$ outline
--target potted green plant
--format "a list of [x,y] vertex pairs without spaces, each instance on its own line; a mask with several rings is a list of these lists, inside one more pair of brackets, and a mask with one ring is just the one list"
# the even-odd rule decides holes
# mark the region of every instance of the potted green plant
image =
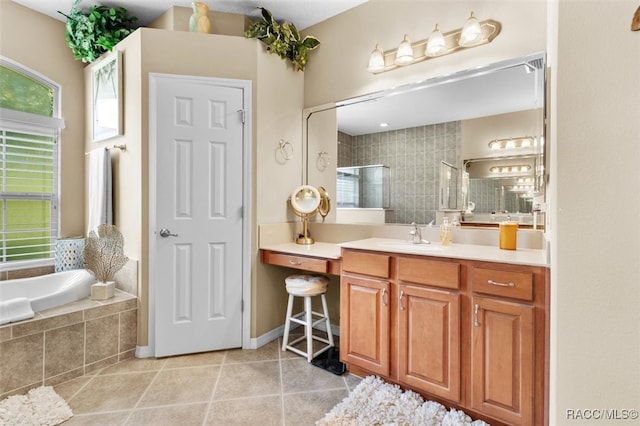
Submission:
[[115,45],[134,31],[133,25],[138,19],[134,16],[129,16],[124,7],[114,8],[98,5],[91,6],[88,10],[79,10],[78,6],[81,0],[75,0],[68,15],[59,11],[58,12],[67,18],[65,36],[67,44],[71,49],[75,58],[87,63],[91,63],[98,59],[101,54],[112,50]]
[[98,228],[97,232],[91,231],[85,242],[85,246],[83,250],[83,255],[85,268],[95,277],[98,283],[92,285],[91,292],[92,299],[102,300],[108,299],[114,295],[115,289],[114,275],[128,262],[128,257],[124,255],[124,242],[122,234],[115,225],[107,224],[101,224]]
[[307,36],[302,39],[297,29],[293,23],[286,22],[279,24],[273,17],[272,13],[267,9],[263,7],[259,7],[262,13],[262,20],[253,22],[244,35],[248,38],[255,38],[261,41],[267,45],[267,52],[279,55],[282,59],[286,59],[290,60],[296,71],[303,71],[308,60],[308,55],[310,51],[318,47],[320,43],[318,39],[312,36]]

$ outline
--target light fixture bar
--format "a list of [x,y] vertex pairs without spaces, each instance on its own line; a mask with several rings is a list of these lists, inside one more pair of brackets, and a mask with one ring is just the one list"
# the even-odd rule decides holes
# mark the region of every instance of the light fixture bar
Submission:
[[534,137],[530,136],[523,136],[521,137],[512,138],[496,139],[490,141],[488,145],[491,150],[509,149],[522,148],[532,148],[536,146],[536,141]]
[[[490,19],[479,22],[482,33],[482,40],[472,46],[464,47],[459,44],[462,28],[443,33],[445,44],[445,49],[442,54],[435,56],[429,56],[425,55],[425,49],[429,38],[411,43],[414,59],[409,65],[447,55],[463,49],[469,49],[489,43],[501,32],[501,23]],[[384,63],[384,67],[380,69],[372,70],[373,74],[377,74],[390,71],[407,65],[399,65],[395,64],[397,49],[383,52]]]

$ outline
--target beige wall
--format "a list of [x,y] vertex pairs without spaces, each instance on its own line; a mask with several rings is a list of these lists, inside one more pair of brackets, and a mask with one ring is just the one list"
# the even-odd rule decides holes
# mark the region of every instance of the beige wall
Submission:
[[[638,166],[640,125],[638,118],[640,33],[628,31],[637,2],[633,0],[618,1],[563,1],[559,2],[519,1],[446,2],[442,1],[387,2],[375,0],[306,30],[318,37],[322,44],[313,54],[305,78],[305,106],[311,106],[347,98],[428,77],[544,50],[550,53],[552,96],[550,104],[552,133],[547,141],[551,148],[550,194],[552,274],[551,411],[549,424],[612,424],[610,420],[567,420],[567,409],[626,408],[638,409],[640,390],[640,268],[638,261],[640,254],[640,198],[636,196],[640,173]],[[459,16],[465,16],[472,7],[479,19],[491,18],[502,22],[502,32],[491,44],[376,76],[368,74],[365,69],[369,53],[378,41],[385,49],[395,48],[403,33],[425,34],[425,17],[437,18],[443,31],[459,27]],[[584,22],[594,22],[608,37],[593,37],[593,27]],[[624,206],[622,213],[613,213],[612,206]]]
[[[546,30],[546,9],[545,2],[538,0],[507,1],[503,0],[446,1],[442,0],[423,0],[403,1],[371,0],[365,4],[311,27],[307,28],[304,32],[318,37],[322,45],[310,53],[309,65],[305,71],[305,106],[309,107],[344,99],[424,79],[545,50]],[[374,75],[366,71],[369,54],[379,42],[384,50],[395,49],[406,32],[413,41],[427,38],[437,22],[444,33],[461,27],[472,9],[479,20],[493,19],[502,23],[502,31],[492,43],[385,73]]]
[[75,60],[65,41],[65,24],[7,0],[1,0],[0,5],[0,54],[29,68],[43,75],[61,86],[61,114],[67,127],[61,132],[60,149],[60,168],[61,172],[60,183],[60,236],[75,236],[84,235],[84,170],[85,166],[84,145],[84,122],[85,116],[82,81],[84,63]]
[[[555,189],[551,223],[553,232],[552,269],[552,383],[551,424],[591,425],[638,424],[639,420],[629,421],[595,420],[567,421],[566,410],[595,408],[640,409],[640,254],[640,199],[637,186],[640,182],[640,108],[640,32],[629,31],[632,16],[639,4],[636,0],[614,1],[560,1],[558,11],[557,54],[552,65],[552,79],[556,85],[552,101],[552,140],[556,161],[551,173]],[[593,27],[585,22],[596,23],[606,37],[593,37]]]
[[[106,144],[127,143],[127,152],[116,154],[117,178],[114,185],[114,203],[116,223],[122,230],[128,255],[140,260],[138,295],[140,299],[138,333],[138,345],[148,345],[149,237],[149,181],[154,176],[149,176],[148,149],[149,73],[159,73],[250,80],[252,84],[252,186],[252,207],[250,217],[253,236],[251,248],[252,276],[252,338],[283,323],[278,309],[279,322],[275,321],[273,302],[277,304],[281,297],[281,278],[278,272],[268,270],[258,274],[257,225],[264,222],[281,222],[287,220],[286,197],[300,181],[301,157],[301,122],[303,74],[294,72],[292,68],[275,56],[266,54],[261,44],[255,40],[228,36],[141,28],[118,45],[117,49],[123,51],[124,75],[125,130],[123,136],[109,140]],[[291,142],[297,155],[286,164],[278,164],[275,153],[280,138]]]

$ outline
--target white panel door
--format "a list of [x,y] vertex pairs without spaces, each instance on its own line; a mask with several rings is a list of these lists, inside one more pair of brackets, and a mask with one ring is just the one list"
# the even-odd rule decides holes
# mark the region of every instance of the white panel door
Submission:
[[176,77],[157,79],[155,89],[155,141],[156,162],[155,183],[156,214],[154,234],[155,242],[155,356],[163,356],[230,348],[242,346],[242,280],[243,124],[243,88],[216,85],[212,80]]

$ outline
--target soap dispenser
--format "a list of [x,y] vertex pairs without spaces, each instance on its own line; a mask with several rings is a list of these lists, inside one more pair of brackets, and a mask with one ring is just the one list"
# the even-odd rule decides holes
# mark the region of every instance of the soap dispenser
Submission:
[[442,223],[440,227],[440,239],[441,245],[450,245],[452,242],[452,230],[451,225],[448,220],[448,217],[445,216]]

